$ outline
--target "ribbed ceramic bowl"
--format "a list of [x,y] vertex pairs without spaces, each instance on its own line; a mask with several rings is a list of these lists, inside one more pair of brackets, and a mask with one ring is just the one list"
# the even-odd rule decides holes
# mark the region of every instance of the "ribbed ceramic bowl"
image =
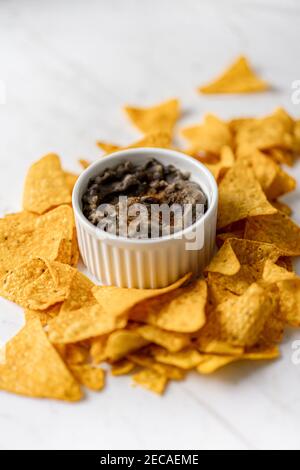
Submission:
[[[157,148],[138,148],[120,151],[96,161],[81,174],[74,188],[73,195],[73,205],[79,245],[82,258],[89,271],[98,279],[101,284],[123,287],[148,288],[159,288],[170,284],[188,272],[200,273],[209,262],[213,254],[215,242],[218,195],[218,191],[216,183],[212,175],[206,167],[194,159],[176,151]],[[175,234],[158,238],[142,239],[131,239],[107,233],[91,224],[82,213],[82,196],[86,189],[90,178],[103,172],[106,168],[113,167],[124,161],[129,160],[135,163],[140,163],[153,157],[165,165],[171,164],[183,171],[188,171],[191,175],[190,180],[198,182],[208,198],[208,209],[205,214],[192,225]]]

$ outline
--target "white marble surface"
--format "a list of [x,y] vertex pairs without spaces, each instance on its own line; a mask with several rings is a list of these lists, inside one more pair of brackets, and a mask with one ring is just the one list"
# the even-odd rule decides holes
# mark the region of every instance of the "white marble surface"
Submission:
[[[23,179],[27,168],[33,160],[50,151],[61,153],[65,167],[79,171],[77,157],[97,158],[98,152],[94,143],[97,138],[126,143],[139,136],[126,121],[120,109],[124,103],[148,105],[173,96],[181,96],[185,112],[183,123],[197,121],[205,111],[217,112],[222,117],[266,113],[283,104],[294,116],[300,116],[300,106],[291,103],[291,82],[300,78],[300,3],[296,0],[184,0],[97,0],[53,0],[49,2],[0,0],[0,79],[6,83],[7,101],[0,108],[0,212],[19,210]],[[100,394],[90,394],[83,402],[74,405],[22,398],[4,393],[0,393],[0,449],[55,449],[62,448],[81,449],[152,448],[195,449],[300,448],[300,368],[291,363],[291,341],[300,338],[300,330],[287,333],[282,349],[282,359],[266,365],[233,365],[210,378],[193,375],[185,382],[172,384],[164,398],[159,398],[140,389],[131,390],[128,378],[110,379],[106,390]],[[260,95],[237,97],[202,97],[194,92],[195,87],[211,77],[240,53],[247,53],[264,77],[274,84],[274,91]],[[9,302],[0,300],[0,338],[3,342],[16,332],[23,322],[21,311]],[[299,192],[289,196],[299,223]],[[300,179],[300,165],[291,171]]]

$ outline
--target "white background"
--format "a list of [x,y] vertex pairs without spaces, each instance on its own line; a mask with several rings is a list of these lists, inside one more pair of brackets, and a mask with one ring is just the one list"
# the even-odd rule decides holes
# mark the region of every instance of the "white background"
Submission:
[[[0,213],[19,210],[24,176],[30,163],[44,154],[53,151],[60,154],[67,169],[79,172],[78,157],[93,159],[100,155],[94,141],[101,139],[125,144],[140,137],[126,120],[121,110],[123,104],[150,105],[173,96],[181,97],[184,111],[183,124],[199,121],[204,112],[211,111],[225,118],[242,115],[265,114],[281,105],[300,119],[300,106],[291,103],[291,83],[300,78],[300,3],[296,0],[184,0],[54,0],[43,2],[36,0],[0,0],[0,79],[6,83],[6,104],[0,105]],[[121,449],[210,449],[299,448],[300,408],[300,368],[291,363],[291,341],[300,338],[300,331],[288,331],[282,349],[282,358],[274,363],[262,364],[234,364],[211,377],[192,376],[185,382],[171,384],[165,396],[161,398],[140,389],[132,389],[128,378],[109,378],[107,387],[103,393],[90,395],[78,405],[23,398],[0,392],[0,449],[26,448]],[[194,89],[219,72],[240,53],[246,53],[262,76],[274,85],[273,92],[239,97],[199,96]],[[0,340],[5,341],[23,325],[22,311],[14,305],[0,299]],[[287,198],[294,208],[294,217],[300,222],[299,191]],[[300,165],[291,171],[300,181]]]

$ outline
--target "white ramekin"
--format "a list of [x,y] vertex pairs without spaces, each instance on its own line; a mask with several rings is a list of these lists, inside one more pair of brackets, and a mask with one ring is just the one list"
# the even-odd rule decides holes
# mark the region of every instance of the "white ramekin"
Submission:
[[[153,148],[136,148],[116,152],[109,156],[99,159],[86,169],[79,177],[73,192],[73,204],[79,247],[83,261],[90,272],[104,285],[113,285],[121,287],[150,288],[159,288],[170,284],[188,272],[201,273],[213,255],[215,243],[218,196],[218,189],[214,178],[207,168],[198,161],[179,152],[167,149]],[[135,163],[140,163],[153,157],[165,165],[172,164],[181,170],[190,172],[192,180],[198,183],[204,191],[208,199],[208,209],[204,216],[194,224],[177,234],[153,239],[131,239],[109,234],[90,223],[83,214],[81,202],[82,196],[87,187],[90,178],[100,173],[107,168],[117,166],[121,161],[129,160]],[[193,232],[203,238],[203,246],[195,250],[187,249],[187,245]]]

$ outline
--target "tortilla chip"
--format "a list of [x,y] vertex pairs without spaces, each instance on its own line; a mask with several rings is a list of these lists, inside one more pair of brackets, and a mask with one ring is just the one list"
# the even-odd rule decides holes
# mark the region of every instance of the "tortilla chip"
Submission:
[[205,94],[242,93],[248,93],[265,91],[269,88],[269,84],[258,77],[252,69],[246,57],[240,56],[221,76],[209,84],[198,88],[198,91]]
[[241,266],[239,261],[231,245],[230,239],[225,241],[225,242],[221,248],[216,254],[205,271],[211,272],[215,272],[226,275],[233,275],[239,272]]
[[137,373],[132,376],[135,385],[139,385],[148,390],[160,395],[164,393],[166,387],[169,380],[164,376],[152,370],[148,369],[144,369]]
[[200,279],[194,282],[192,285],[178,289],[173,295],[167,295],[163,298],[159,298],[155,299],[151,302],[143,303],[142,307],[144,320],[148,323],[159,328],[169,331],[174,331],[178,333],[191,333],[199,330],[205,323],[205,308],[207,297],[207,286],[205,281]]
[[167,351],[160,349],[154,350],[154,356],[155,360],[164,364],[175,366],[182,369],[189,370],[194,368],[200,364],[204,360],[204,355],[199,353],[196,349],[189,349],[185,350],[175,353],[171,353]]
[[282,202],[283,201],[276,200],[275,201],[271,201],[272,205],[279,211],[283,213],[288,216],[291,216],[292,214],[292,210],[287,204]]
[[211,172],[215,178],[217,182],[224,176],[228,169],[232,167],[234,164],[235,158],[234,154],[232,150],[229,146],[225,146],[221,148],[220,156],[220,160],[218,162],[214,163],[205,163],[205,165]]
[[139,351],[135,354],[131,354],[127,357],[136,365],[153,370],[159,374],[162,375],[171,380],[177,380],[175,381],[181,380],[185,377],[186,371],[177,367],[166,364],[160,363],[154,360],[154,358],[148,355],[144,352]]
[[89,167],[91,163],[91,162],[85,159],[79,159],[79,163],[83,169],[85,169]]
[[28,322],[32,320],[33,319],[38,319],[41,323],[43,327],[47,326],[50,321],[55,317],[57,316],[59,312],[61,307],[60,303],[56,304],[55,304],[48,308],[44,310],[33,310],[27,309],[24,311],[25,317],[25,321]]
[[92,288],[94,287],[94,283],[87,278],[83,273],[76,271],[71,283],[70,290],[68,296],[63,303],[61,308],[61,312],[76,310],[84,307],[88,307],[96,304],[97,302],[92,292]]
[[231,344],[243,347],[250,347],[257,343],[259,339],[267,320],[278,308],[278,304],[277,299],[273,292],[256,284],[252,284],[246,292],[242,296],[235,300],[229,300],[221,304],[217,308],[218,320],[220,327],[220,339],[221,339]]
[[260,277],[266,260],[277,261],[282,253],[274,245],[266,243],[255,242],[250,240],[231,238],[227,239],[210,264],[205,271],[218,273],[229,276],[232,276],[240,272],[242,265],[251,266],[254,268],[254,272],[258,273],[257,280]]
[[41,257],[53,261],[58,261],[69,264],[71,263],[73,237],[75,231],[75,227],[73,213],[71,207],[65,205],[57,208],[40,217],[24,212],[0,219],[0,276],[35,257]]
[[71,282],[75,272],[70,266],[55,262],[47,262],[41,259],[36,258],[22,265],[11,271],[0,280],[0,295],[9,300],[13,301],[26,309],[39,310],[44,310],[53,305],[64,300],[69,294]]
[[277,212],[275,208],[268,202],[266,197],[262,190],[260,185],[255,177],[253,170],[244,165],[241,161],[238,161],[226,174],[219,186],[219,203],[218,228],[225,227],[230,224],[248,217],[273,214]]
[[139,335],[138,331],[127,329],[129,330],[124,330],[116,331],[112,332],[108,338],[106,346],[105,354],[108,359],[112,361],[116,361],[123,358],[132,352],[142,348],[149,343],[149,342]]
[[189,280],[191,274],[187,274],[174,283],[164,288],[158,289],[145,289],[125,288],[121,288],[113,286],[95,286],[92,290],[93,294],[97,300],[97,302],[103,306],[103,308],[108,310],[111,315],[116,315],[128,313],[129,311],[139,303],[154,297],[158,297],[166,293],[171,292],[176,289]]
[[38,161],[31,166],[27,175],[25,184],[23,200],[23,209],[36,213],[41,214],[59,205],[71,203],[71,194],[63,171],[61,166],[59,157],[54,154],[49,154]]
[[137,329],[139,335],[143,337],[146,341],[152,342],[165,348],[171,352],[177,352],[188,346],[190,342],[190,337],[187,335],[179,333],[166,331],[154,326],[150,325],[143,325]]
[[124,109],[131,122],[141,131],[146,134],[161,131],[167,132],[171,134],[180,114],[179,103],[178,99],[172,99],[149,108],[139,108],[126,106]]
[[245,348],[238,346],[234,346],[223,341],[219,340],[202,337],[200,333],[200,337],[197,343],[198,350],[202,353],[214,355],[229,356],[239,356],[243,354]]
[[135,364],[131,361],[127,359],[123,359],[119,361],[114,363],[111,368],[111,373],[113,376],[117,376],[126,375],[130,373],[135,367]]
[[285,194],[294,190],[296,186],[296,180],[281,169],[279,165],[274,162],[270,157],[259,151],[254,151],[243,160],[252,167],[256,177],[268,199],[271,200],[275,199]]
[[123,147],[120,146],[112,143],[101,141],[97,141],[96,143],[99,148],[105,152],[105,154],[109,154],[119,150]]
[[189,141],[192,146],[194,151],[204,151],[213,154],[219,155],[221,152],[223,147],[227,146],[231,147],[232,143],[232,135],[228,124],[211,114],[207,114],[204,119],[204,123],[201,125],[193,126],[182,129],[181,133],[183,137]]
[[64,358],[67,363],[73,365],[77,365],[87,363],[89,358],[89,349],[81,344],[69,344],[64,347],[65,349],[64,354]]
[[49,323],[48,328],[49,338],[51,342],[55,343],[64,344],[73,343],[102,335],[107,334],[119,328],[123,328],[126,326],[127,320],[124,316],[112,314],[113,312],[109,313],[99,304],[89,306],[80,308],[76,310],[67,310],[63,311]]
[[296,274],[285,269],[269,261],[265,263],[263,278],[266,282],[277,284],[279,290],[280,302],[280,308],[283,318],[288,325],[295,327],[300,327],[300,278],[296,276]]
[[106,356],[106,346],[109,334],[106,334],[101,336],[89,339],[91,345],[90,350],[90,355],[92,359],[92,363],[95,364],[99,364],[105,360],[107,359]]
[[215,372],[221,368],[233,362],[237,361],[238,358],[234,356],[210,355],[206,355],[206,356],[202,362],[198,365],[196,369],[200,374],[204,374],[206,375],[211,374]]
[[251,152],[257,149],[270,151],[277,148],[287,150],[291,150],[293,146],[293,142],[292,129],[286,119],[282,119],[282,115],[277,110],[273,114],[260,119],[254,119],[245,123],[241,126],[236,134],[236,138],[237,152],[238,156],[245,156],[251,154]]
[[103,369],[99,368],[89,365],[70,365],[70,369],[73,375],[78,382],[86,387],[91,390],[95,391],[99,391],[103,389],[105,384],[105,373]]
[[64,174],[66,181],[67,185],[69,189],[70,194],[72,194],[74,187],[78,178],[78,175],[74,174],[70,172],[64,172]]
[[271,346],[267,347],[265,346],[261,348],[255,348],[243,354],[241,359],[254,360],[267,360],[274,359],[278,358],[280,354],[278,348],[275,346]]
[[258,241],[272,244],[282,252],[282,255],[291,256],[300,256],[300,228],[287,216],[281,212],[277,212],[276,214],[260,217],[251,218],[247,221],[245,231],[245,238]]
[[81,399],[82,393],[77,383],[54,348],[49,342],[39,321],[37,320],[30,320],[25,326],[6,346],[6,363],[0,366],[0,389],[19,394],[34,397],[50,398],[71,401],[76,401]]

